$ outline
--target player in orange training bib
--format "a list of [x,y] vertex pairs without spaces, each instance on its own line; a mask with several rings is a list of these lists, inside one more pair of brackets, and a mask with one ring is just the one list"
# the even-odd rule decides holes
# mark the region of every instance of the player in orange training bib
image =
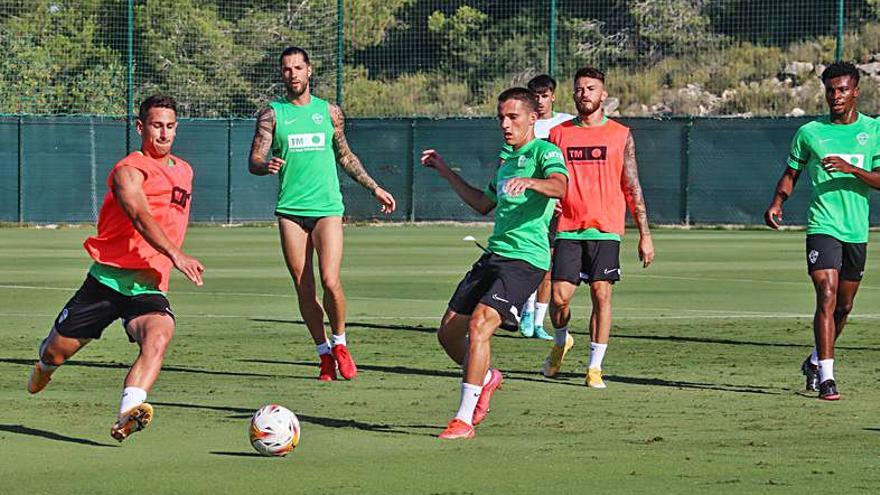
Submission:
[[638,176],[633,137],[629,128],[605,117],[602,105],[607,97],[604,74],[594,67],[579,69],[574,78],[574,100],[579,116],[550,129],[550,141],[562,149],[569,175],[568,190],[562,202],[552,268],[552,298],[551,319],[555,329],[554,344],[542,367],[542,373],[549,378],[559,373],[565,355],[574,343],[567,329],[571,317],[569,305],[580,282],[589,283],[592,306],[590,321],[591,346],[586,385],[592,388],[606,388],[602,376],[602,365],[610,334],[612,310],[611,305],[612,285],[621,278],[619,257],[620,243],[625,230],[625,211],[629,209],[640,234],[638,253],[644,267],[649,266],[655,257],[645,204]]
[[83,245],[94,261],[83,284],[58,315],[50,332],[39,347],[39,359],[32,369],[28,384],[29,393],[38,393],[48,384],[57,368],[93,339],[99,339],[107,326],[119,318],[130,341],[139,344],[140,352],[126,377],[117,421],[111,428],[111,436],[120,441],[147,426],[152,419],[153,408],[145,399],[161,369],[164,353],[175,331],[175,319],[166,295],[171,268],[176,268],[198,286],[202,285],[203,264],[181,251],[188,224],[193,174],[190,164],[170,153],[177,130],[176,103],[171,97],[157,95],[148,98],[141,104],[136,128],[142,139],[141,149],[126,156],[113,167],[108,178],[108,190],[98,217],[97,234],[87,239]]

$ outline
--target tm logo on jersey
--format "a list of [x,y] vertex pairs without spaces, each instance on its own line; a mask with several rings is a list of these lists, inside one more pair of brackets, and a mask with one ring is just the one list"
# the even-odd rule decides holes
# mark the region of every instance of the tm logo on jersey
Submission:
[[301,134],[291,134],[287,136],[288,150],[296,152],[322,150],[325,148],[326,142],[326,137],[324,133],[305,133]]
[[570,162],[605,162],[607,159],[607,146],[588,146],[586,147],[566,147],[566,153],[567,157]]
[[191,193],[184,189],[179,187],[173,187],[171,195],[171,203],[185,209],[191,197]]
[[831,156],[837,156],[841,158],[852,166],[860,168],[865,169],[865,155],[861,154],[851,154],[831,153],[827,153],[823,158]]

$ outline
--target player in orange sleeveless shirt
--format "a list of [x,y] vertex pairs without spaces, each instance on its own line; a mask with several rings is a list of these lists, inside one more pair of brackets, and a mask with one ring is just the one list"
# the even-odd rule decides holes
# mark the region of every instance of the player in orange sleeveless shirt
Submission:
[[550,130],[550,141],[563,151],[569,175],[568,190],[561,204],[562,212],[560,216],[553,260],[551,319],[555,329],[554,344],[542,368],[542,373],[550,378],[560,371],[565,354],[574,344],[567,327],[571,317],[569,306],[578,284],[585,281],[590,285],[592,308],[590,321],[591,349],[586,384],[592,388],[605,388],[601,367],[611,330],[611,302],[612,286],[620,277],[619,247],[625,228],[625,212],[628,207],[640,233],[638,248],[639,258],[646,268],[654,259],[654,250],[636,164],[634,143],[630,129],[605,117],[602,105],[607,97],[604,84],[604,74],[595,68],[586,67],[577,71],[574,80],[574,99],[578,112],[577,119],[562,123]]
[[171,268],[175,267],[198,286],[202,285],[203,264],[181,251],[188,223],[191,196],[192,170],[189,164],[171,153],[177,126],[175,100],[166,96],[157,95],[146,99],[141,105],[136,126],[142,138],[141,150],[129,154],[114,166],[108,177],[108,190],[99,213],[97,235],[85,240],[84,247],[94,261],[82,286],[64,307],[39,349],[39,360],[34,366],[28,382],[28,391],[35,394],[45,388],[55,370],[93,339],[100,338],[105,328],[120,317],[129,340],[138,343],[140,352],[126,377],[117,422],[111,427],[111,436],[119,441],[148,426],[154,411],[145,398],[160,372],[165,351],[175,331],[175,320],[166,296]]

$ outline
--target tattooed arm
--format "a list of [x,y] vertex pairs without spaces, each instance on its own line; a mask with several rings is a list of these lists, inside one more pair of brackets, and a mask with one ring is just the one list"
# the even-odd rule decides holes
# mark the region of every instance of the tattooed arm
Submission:
[[249,157],[249,172],[255,175],[260,175],[277,174],[285,162],[281,157],[268,157],[272,144],[275,126],[275,113],[271,106],[269,106],[260,111],[257,119],[256,128]]
[[391,214],[396,207],[396,203],[392,195],[379,186],[370,176],[364,168],[359,159],[349,147],[344,133],[345,119],[342,111],[337,105],[329,104],[329,111],[334,129],[333,142],[336,160],[346,173],[359,184],[371,192],[380,204],[382,212]]
[[627,137],[624,153],[624,171],[622,179],[622,184],[627,204],[640,233],[640,240],[638,250],[640,259],[643,263],[643,267],[650,265],[654,257],[654,250],[648,221],[646,208],[638,176],[638,170],[635,155],[635,146],[632,134]]

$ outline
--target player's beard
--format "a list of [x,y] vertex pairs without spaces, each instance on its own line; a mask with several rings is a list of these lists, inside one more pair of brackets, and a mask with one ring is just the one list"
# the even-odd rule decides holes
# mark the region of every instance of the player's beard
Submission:
[[591,115],[602,108],[601,101],[593,101],[589,100],[584,102],[578,101],[576,103],[576,108],[578,111],[579,115],[586,117]]
[[298,98],[304,94],[308,90],[309,86],[309,82],[301,82],[296,86],[289,82],[285,84],[289,99],[293,100]]

